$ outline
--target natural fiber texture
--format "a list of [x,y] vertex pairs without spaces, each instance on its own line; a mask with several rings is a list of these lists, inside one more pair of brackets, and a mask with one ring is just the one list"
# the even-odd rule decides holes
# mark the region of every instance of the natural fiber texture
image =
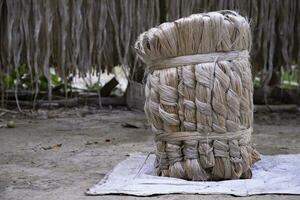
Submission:
[[[237,10],[250,20],[254,39],[251,54],[254,74],[260,77],[260,83],[266,93],[271,93],[273,85],[279,84],[281,70],[291,70],[294,65],[299,66],[300,60],[300,20],[296,20],[300,11],[300,0],[282,0],[278,1],[270,0],[121,0],[39,0],[0,0],[0,97],[2,105],[9,95],[4,91],[14,88],[16,92],[26,89],[22,85],[22,74],[16,74],[17,83],[13,86],[6,85],[5,78],[19,69],[31,77],[27,89],[39,93],[40,84],[39,77],[44,76],[48,81],[48,87],[49,99],[51,99],[52,86],[49,67],[54,67],[66,85],[69,75],[79,73],[82,77],[92,72],[100,74],[99,71],[106,69],[110,71],[115,66],[120,64],[124,67],[130,69],[130,79],[140,82],[143,78],[144,71],[132,47],[138,35],[144,31],[165,21],[170,21],[196,13],[224,9]],[[297,89],[300,93],[300,83]]]
[[21,79],[23,74],[19,75],[18,71],[21,65],[25,65],[22,70],[30,77],[30,83],[27,89],[32,90],[38,95],[40,84],[39,78],[43,76],[47,79],[48,85],[49,100],[51,100],[52,82],[50,71],[50,67],[54,67],[56,71],[67,87],[68,80],[71,75],[79,74],[81,76],[85,76],[91,73],[96,73],[100,76],[101,71],[107,70],[109,73],[115,65],[121,65],[126,69],[137,71],[137,58],[132,46],[137,36],[142,32],[153,26],[158,25],[160,21],[159,1],[122,0],[121,4],[119,0],[7,0],[0,0],[0,22],[1,26],[0,33],[0,98],[3,103],[6,89],[12,89],[5,85],[5,75],[9,75],[15,70],[17,74],[17,80],[14,88],[18,93],[18,87],[22,89]]
[[214,53],[198,54],[183,56],[179,56],[171,58],[153,60],[148,62],[147,65],[150,68],[147,70],[154,71],[152,70],[162,69],[180,66],[187,65],[191,65],[201,63],[206,63],[220,61],[230,61],[234,59],[248,59],[249,57],[249,52],[246,50],[242,51],[230,51],[225,53],[221,52]]
[[[243,17],[232,11],[220,11],[201,14],[197,14],[177,20],[171,23],[165,23],[140,35],[136,43],[135,47],[142,60],[150,65],[152,71],[148,74],[145,92],[146,93],[145,112],[153,130],[156,134],[156,167],[158,175],[174,177],[192,180],[212,180],[246,178],[251,178],[251,166],[253,162],[259,159],[259,155],[251,146],[251,136],[253,120],[253,103],[252,99],[253,91],[250,64],[247,56],[237,56],[231,57],[232,53],[250,51],[251,45],[251,36],[248,22]],[[193,57],[203,57],[203,53],[215,59],[199,59],[197,65],[193,62],[189,64],[186,58]],[[174,60],[180,61],[174,65]],[[184,65],[178,65],[181,61]]]

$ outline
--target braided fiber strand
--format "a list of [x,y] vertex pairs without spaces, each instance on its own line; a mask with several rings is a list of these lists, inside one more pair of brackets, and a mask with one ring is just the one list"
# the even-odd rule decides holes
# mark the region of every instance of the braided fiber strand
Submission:
[[[165,132],[176,132],[180,131],[180,122],[177,109],[178,95],[177,86],[178,88],[178,79],[177,68],[171,68],[165,69],[160,71],[160,83],[159,87],[160,101],[159,113],[163,121],[163,125]],[[185,176],[182,160],[183,157],[181,149],[182,142],[178,141],[172,142],[166,142],[166,151],[167,157],[169,161],[169,174],[171,177],[184,178]]]
[[252,174],[251,167],[254,162],[260,159],[259,154],[251,145],[251,137],[253,122],[253,87],[251,69],[248,53],[251,47],[251,37],[249,23],[242,16],[232,11],[220,11],[194,15],[161,25],[141,34],[136,42],[135,47],[140,57],[148,66],[150,70],[147,78],[145,112],[155,134],[156,150],[156,161],[155,165],[158,176],[167,176],[197,181],[251,178]]
[[[183,102],[184,112],[184,122],[183,120],[184,131],[196,131],[197,129],[196,111],[195,94],[196,85],[195,70],[194,66],[186,66],[182,68],[182,75],[184,91],[184,98]],[[198,140],[184,140],[183,143],[183,150],[185,161],[185,169],[188,179],[195,180],[207,180],[208,176],[204,169],[201,166],[199,162],[198,151]]]

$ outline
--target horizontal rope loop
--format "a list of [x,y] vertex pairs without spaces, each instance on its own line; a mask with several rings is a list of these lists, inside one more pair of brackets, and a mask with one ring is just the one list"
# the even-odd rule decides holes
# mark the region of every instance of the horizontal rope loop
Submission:
[[243,139],[247,141],[250,140],[253,129],[252,128],[248,128],[248,129],[241,130],[233,132],[219,133],[211,132],[205,133],[195,132],[197,131],[191,132],[186,132],[188,131],[180,132],[176,132],[157,134],[155,137],[155,141],[163,141],[168,142],[177,141],[192,140],[196,140],[202,142],[206,142],[212,140],[234,140],[234,139],[238,140]]
[[197,64],[214,62],[223,61],[227,61],[239,59],[249,59],[249,54],[248,50],[244,50],[238,51],[234,50],[236,51],[221,52],[217,52],[201,54],[188,55],[180,56],[169,58],[153,60],[145,61],[148,67],[149,72],[150,71],[155,71],[153,70],[163,69],[181,66],[189,65],[193,65]]

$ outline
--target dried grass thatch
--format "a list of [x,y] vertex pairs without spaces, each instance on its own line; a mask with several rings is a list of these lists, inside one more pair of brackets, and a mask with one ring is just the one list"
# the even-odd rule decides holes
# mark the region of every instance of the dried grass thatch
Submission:
[[[276,1],[268,0],[261,1],[257,0],[191,0],[187,1],[181,0],[167,0],[168,8],[168,20],[172,20],[189,15],[193,13],[227,9],[231,10],[235,10],[250,20],[250,24],[252,31],[253,39],[252,44],[251,59],[254,74],[261,71],[261,83],[265,91],[268,92],[269,88],[276,84],[276,77],[280,76],[281,69],[291,70],[291,66],[296,64],[298,67],[300,62],[300,20],[297,20],[300,10],[300,2],[297,0],[280,0]],[[300,83],[299,85],[299,92],[300,90]]]
[[[89,73],[106,69],[110,71],[112,67],[120,64],[124,67],[131,66],[133,70],[137,64],[136,54],[132,49],[132,45],[138,34],[153,26],[157,25],[160,19],[159,10],[159,1],[123,0],[121,4],[119,0],[103,0],[99,1],[95,0],[88,1],[84,0],[45,0],[41,1],[37,0],[0,0],[0,22],[1,26],[0,39],[0,64],[2,99],[4,90],[3,75],[9,73],[15,69],[18,74],[18,69],[21,64],[26,64],[28,72],[31,76],[32,81],[36,94],[38,93],[39,83],[39,78],[42,74],[47,78],[49,95],[51,100],[51,88],[50,67],[54,67],[66,83],[69,74],[74,74],[78,73],[83,76]],[[17,74],[17,81],[21,77]],[[18,86],[18,82],[16,85],[16,93]]]
[[131,74],[129,78],[140,81],[143,77],[143,70],[133,50],[133,44],[136,37],[145,30],[165,21],[169,21],[195,13],[214,10],[228,9],[236,10],[250,19],[254,39],[253,43],[252,60],[255,71],[263,70],[262,79],[264,85],[268,86],[274,72],[278,72],[281,67],[290,69],[291,65],[300,62],[300,20],[297,20],[297,15],[300,11],[300,2],[296,0],[281,0],[277,1],[267,0],[262,1],[258,0],[121,0],[20,0],[0,0],[0,79],[2,100],[4,98],[3,91],[4,91],[3,76],[14,69],[18,69],[21,64],[26,64],[28,72],[31,76],[33,90],[38,93],[39,84],[38,79],[40,75],[44,75],[48,79],[49,97],[51,98],[51,86],[49,74],[49,66],[54,66],[65,82],[70,73],[78,73],[84,75],[92,71],[98,72],[102,69],[110,70],[114,66],[120,64],[131,69]]

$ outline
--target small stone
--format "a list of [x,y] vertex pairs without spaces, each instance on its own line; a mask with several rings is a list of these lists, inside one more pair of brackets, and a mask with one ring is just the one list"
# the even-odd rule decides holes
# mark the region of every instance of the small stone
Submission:
[[15,122],[11,120],[7,122],[7,128],[15,128],[16,126]]

